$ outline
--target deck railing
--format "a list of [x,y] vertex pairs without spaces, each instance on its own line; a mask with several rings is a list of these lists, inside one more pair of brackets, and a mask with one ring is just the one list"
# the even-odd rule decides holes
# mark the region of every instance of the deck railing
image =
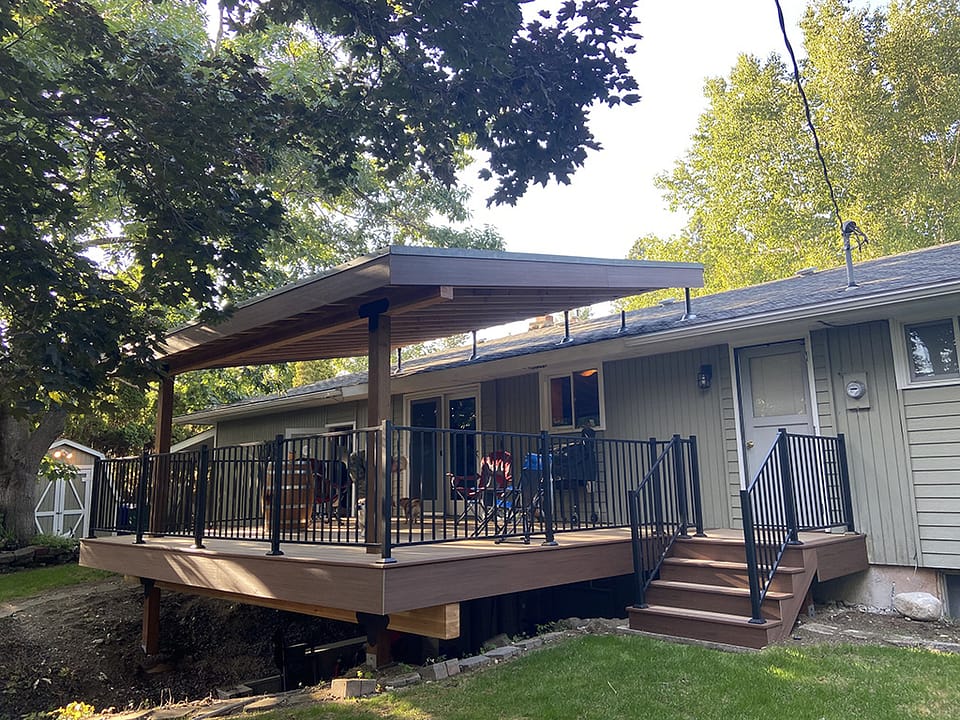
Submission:
[[472,538],[528,542],[535,536],[550,544],[560,532],[629,526],[627,491],[637,486],[655,458],[650,448],[662,448],[674,442],[605,439],[588,430],[574,435],[527,434],[399,426],[386,422],[382,427],[291,438],[277,436],[272,442],[180,453],[105,460],[96,463],[91,533],[129,533],[141,540],[144,534],[192,537],[198,547],[207,539],[252,540],[270,544],[270,553],[278,554],[285,543],[379,546],[383,559],[389,561],[395,546],[441,543]]
[[629,508],[636,590],[635,606],[646,607],[646,592],[650,584],[658,575],[662,564],[676,539],[689,536],[690,528],[699,536],[704,536],[698,457],[695,437],[683,438],[676,434],[669,442],[662,442],[652,438],[645,444],[649,459],[648,468],[642,479],[627,495]]
[[763,462],[748,486],[740,492],[747,567],[751,594],[752,622],[763,624],[761,606],[784,554],[789,546],[800,544],[798,532],[839,527],[854,531],[853,511],[844,437],[823,437],[792,434],[781,428]]

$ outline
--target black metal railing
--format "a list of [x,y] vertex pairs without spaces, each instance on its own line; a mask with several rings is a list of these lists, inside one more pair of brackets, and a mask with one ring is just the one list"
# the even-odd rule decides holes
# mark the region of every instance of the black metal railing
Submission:
[[664,442],[652,438],[646,443],[647,469],[639,483],[627,493],[630,521],[636,591],[635,607],[646,607],[646,591],[651,583],[658,576],[663,560],[667,557],[674,542],[681,537],[688,537],[692,528],[697,536],[704,536],[697,444],[695,435],[685,439],[676,434],[670,441]]
[[854,531],[852,502],[844,436],[826,437],[791,434],[781,427],[763,462],[747,487],[740,492],[746,559],[751,597],[752,623],[764,623],[761,607],[788,546],[800,544],[798,532],[839,527]]
[[629,525],[628,490],[637,487],[661,449],[675,442],[605,439],[588,430],[574,435],[528,434],[399,426],[387,423],[380,427],[291,438],[277,436],[272,442],[173,454],[102,460],[96,466],[91,534],[111,532],[191,537],[199,547],[208,539],[249,540],[270,543],[270,554],[279,554],[284,543],[379,546],[383,561],[390,561],[393,547],[480,538],[529,542],[534,535],[551,544],[558,533]]

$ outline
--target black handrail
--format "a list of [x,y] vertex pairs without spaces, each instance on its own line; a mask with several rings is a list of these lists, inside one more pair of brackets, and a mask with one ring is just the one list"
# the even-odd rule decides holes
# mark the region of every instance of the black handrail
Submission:
[[[628,501],[636,591],[635,607],[646,607],[646,593],[651,582],[659,576],[660,569],[677,538],[689,537],[689,528],[694,527],[698,536],[704,536],[699,484],[699,472],[695,436],[685,439],[675,434],[669,442],[664,443],[651,439],[648,444],[649,467],[637,487],[628,491]],[[692,502],[695,520],[690,522],[689,507]]]
[[851,533],[854,529],[852,501],[843,434],[833,438],[789,433],[781,427],[772,445],[748,486],[740,492],[747,569],[751,600],[752,623],[764,624],[761,607],[788,546],[801,544],[798,532],[845,526]]

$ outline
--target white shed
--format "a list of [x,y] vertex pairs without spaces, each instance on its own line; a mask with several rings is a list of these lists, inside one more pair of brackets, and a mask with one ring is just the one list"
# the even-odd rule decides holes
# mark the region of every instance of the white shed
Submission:
[[46,454],[57,461],[75,466],[78,472],[76,476],[52,480],[38,475],[36,487],[35,523],[38,533],[58,535],[80,538],[86,535],[88,527],[88,513],[91,499],[94,461],[105,457],[102,453],[68,439],[59,439],[50,446]]

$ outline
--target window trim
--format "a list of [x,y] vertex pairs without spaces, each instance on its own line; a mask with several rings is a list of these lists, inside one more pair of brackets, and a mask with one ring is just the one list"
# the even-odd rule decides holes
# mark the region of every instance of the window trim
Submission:
[[[579,432],[581,428],[572,425],[568,426],[556,426],[552,425],[551,398],[551,381],[556,378],[570,377],[572,386],[574,373],[589,369],[596,369],[598,377],[599,413],[599,424],[591,429],[598,431],[606,430],[606,417],[604,383],[604,371],[602,362],[584,362],[564,366],[560,368],[552,368],[548,371],[540,370],[540,403],[541,427],[550,433],[562,434]],[[573,410],[574,420],[576,415],[575,404]]]
[[911,316],[903,318],[898,318],[891,323],[892,327],[891,337],[892,343],[896,378],[898,389],[909,389],[960,385],[960,377],[942,377],[925,380],[921,379],[913,379],[911,375],[911,362],[907,347],[906,330],[909,326],[931,324],[950,320],[953,326],[955,351],[960,361],[960,318],[956,315],[944,314],[946,315],[927,315],[920,317]]

